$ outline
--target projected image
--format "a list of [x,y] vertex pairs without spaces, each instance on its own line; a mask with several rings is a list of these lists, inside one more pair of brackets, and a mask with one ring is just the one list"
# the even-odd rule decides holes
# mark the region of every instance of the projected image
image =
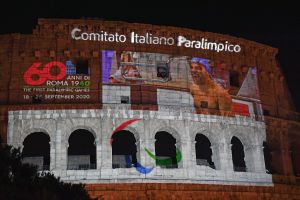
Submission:
[[[216,61],[212,61],[204,58],[193,57],[191,60],[191,65],[192,65],[194,69],[196,65],[199,68],[203,68],[209,76],[215,83],[220,85],[224,88],[227,89],[230,87],[229,80],[229,74],[227,71],[223,70],[226,66],[227,64]],[[196,78],[198,78],[194,76],[197,76],[195,73],[193,77]]]
[[229,89],[230,85],[230,78],[229,73],[226,69],[228,68],[230,64],[224,62],[218,61],[214,61],[212,62],[211,63],[211,67],[213,68],[212,75],[213,80],[217,83],[223,86],[223,88],[228,89]]
[[[121,84],[124,88],[120,94],[123,93],[123,97],[120,97],[122,104],[122,99],[125,95],[127,99],[126,103],[130,105],[131,101],[135,104],[154,104],[159,106],[170,105],[193,107],[194,112],[199,113],[211,111],[225,114],[231,112],[246,116],[250,116],[251,112],[254,114],[252,103],[248,104],[254,99],[259,100],[257,79],[254,67],[250,67],[247,75],[243,75],[243,77],[239,77],[239,73],[230,73],[231,64],[218,60],[211,60],[199,57],[179,56],[157,53],[122,51],[102,50],[102,83],[105,84],[106,91],[111,91],[115,90],[113,85],[117,84]],[[235,94],[229,93],[231,85],[238,89]],[[105,93],[105,103],[109,103],[110,95]],[[129,89],[135,85],[141,86],[141,89]],[[240,101],[238,103],[232,101],[237,97]],[[125,86],[130,87],[125,90]],[[241,101],[242,97],[245,101]],[[152,88],[150,93],[149,88]]]
[[34,103],[41,103],[54,100],[62,102],[72,100],[85,100],[90,99],[90,87],[91,83],[90,78],[90,69],[88,60],[84,59],[79,59],[75,61],[70,59],[65,61],[53,61],[46,63],[35,62],[30,65],[26,70],[23,75],[24,86],[23,87],[23,96],[24,100],[31,101]]
[[[112,168],[128,168],[135,167],[138,172],[142,174],[146,174],[151,173],[155,166],[145,167],[138,161],[137,156],[137,151],[135,143],[136,141],[134,135],[129,131],[125,130],[128,126],[134,123],[139,121],[141,119],[132,119],[124,122],[119,125],[113,132],[109,142],[112,148]],[[180,150],[176,148],[176,154],[174,158],[167,156],[161,158],[153,153],[148,148],[144,147],[145,153],[152,159],[156,162],[156,165],[165,168],[177,168],[182,159],[182,155]],[[167,144],[163,144],[164,147]],[[175,158],[175,163],[174,161]]]
[[205,108],[215,109],[222,110],[226,111],[231,110],[231,97],[228,92],[227,87],[226,80],[224,80],[219,76],[215,76],[215,70],[211,70],[211,65],[209,60],[201,58],[192,58],[190,62],[190,71],[193,81],[189,88],[194,99],[194,104],[196,108],[204,109]]
[[120,58],[118,58],[115,51],[102,50],[102,61],[103,65],[102,72],[102,83],[128,83],[133,84],[148,83],[163,82],[167,82],[171,79],[169,71],[169,60],[170,56],[166,54],[146,53],[135,52],[125,51],[120,54]]

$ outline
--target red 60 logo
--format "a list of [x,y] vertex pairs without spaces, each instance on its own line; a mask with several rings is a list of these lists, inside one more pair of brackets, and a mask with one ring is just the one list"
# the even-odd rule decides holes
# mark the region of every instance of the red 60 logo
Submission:
[[[24,82],[30,85],[41,85],[47,81],[48,80],[59,80],[63,79],[66,75],[66,68],[65,64],[62,63],[57,61],[53,61],[46,64],[43,68],[39,68],[39,66],[43,63],[33,63],[24,74]],[[50,72],[52,67],[58,67],[59,71],[59,73],[55,75],[52,75]]]

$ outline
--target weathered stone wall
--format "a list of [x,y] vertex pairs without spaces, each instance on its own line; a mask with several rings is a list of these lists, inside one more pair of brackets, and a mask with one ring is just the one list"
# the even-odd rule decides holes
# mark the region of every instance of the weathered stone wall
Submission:
[[223,185],[188,184],[179,184],[147,183],[135,184],[92,184],[85,186],[91,196],[96,198],[99,200],[109,200],[120,199],[125,200],[138,199],[169,200],[169,199],[176,200],[178,199],[187,200],[251,200],[255,199],[260,200],[267,200],[300,199],[300,186],[294,186],[283,184],[277,184],[272,187],[245,186]]
[[[111,168],[111,150],[108,145],[108,140],[112,131],[116,124],[130,117],[141,117],[142,126],[132,127],[132,131],[138,128],[137,135],[141,145],[148,145],[153,151],[153,138],[150,138],[150,125],[159,124],[163,127],[173,127],[168,131],[176,130],[184,155],[183,165],[188,167],[185,171],[182,165],[176,170],[180,171],[179,176],[195,178],[197,183],[205,183],[206,177],[219,178],[216,184],[220,184],[225,181],[232,181],[248,179],[247,173],[240,173],[241,177],[233,178],[232,168],[228,151],[228,138],[234,134],[241,134],[239,139],[247,141],[248,145],[258,145],[258,141],[263,142],[265,136],[256,141],[252,141],[252,135],[265,130],[255,126],[262,123],[249,119],[217,116],[212,115],[194,115],[189,105],[187,91],[178,91],[175,95],[183,97],[184,101],[177,100],[186,108],[183,112],[177,111],[173,113],[168,111],[172,106],[157,106],[157,100],[169,104],[175,103],[164,98],[164,92],[171,88],[154,88],[150,86],[130,86],[131,104],[119,106],[120,111],[115,111],[115,107],[105,103],[107,95],[102,94],[101,73],[101,49],[112,49],[118,51],[129,51],[150,52],[201,57],[231,63],[225,70],[229,71],[234,70],[240,74],[240,82],[250,66],[257,66],[258,80],[262,106],[268,115],[264,116],[267,142],[271,146],[272,160],[272,166],[277,174],[288,176],[289,182],[281,181],[281,176],[273,175],[273,181],[283,183],[274,187],[220,186],[193,184],[187,186],[182,184],[171,185],[165,184],[124,184],[118,185],[112,184],[94,185],[86,186],[91,194],[101,199],[102,194],[107,199],[127,198],[154,199],[172,198],[177,199],[227,199],[299,199],[298,178],[294,176],[296,171],[293,166],[291,152],[300,152],[299,131],[300,127],[299,114],[295,112],[285,79],[276,60],[277,49],[251,41],[226,35],[175,27],[97,20],[39,19],[37,26],[30,35],[18,34],[0,35],[0,42],[0,135],[6,141],[17,146],[22,146],[23,139],[32,131],[44,131],[51,136],[51,170],[67,180],[84,180],[84,178],[96,176],[98,181],[102,177],[119,176],[109,171],[101,170]],[[33,62],[40,62],[45,63],[55,60],[66,60],[70,58],[88,58],[91,62],[91,99],[87,101],[68,102],[51,101],[37,104],[23,100],[23,74]],[[79,41],[75,41],[70,38],[70,31],[75,27],[79,27],[84,31],[93,31],[106,30],[112,32],[129,33],[133,31],[140,33],[150,32],[156,35],[173,36],[184,35],[193,39],[205,37],[213,41],[229,41],[242,46],[242,51],[238,53],[206,51],[189,48],[180,48],[175,46],[137,45],[132,44]],[[66,159],[67,137],[73,131],[72,127],[75,129],[79,127],[88,128],[96,136],[97,150],[97,170],[85,172],[66,171]],[[213,150],[218,157],[213,158],[222,173],[212,172],[195,165],[195,153],[192,149],[196,130],[207,136],[213,143]],[[251,159],[262,159],[254,156],[246,161],[251,167],[254,176],[248,180],[256,182],[256,171],[262,169],[261,161],[256,162],[251,166]],[[139,159],[146,164],[154,164],[141,152]],[[239,88],[231,87],[229,92],[234,95]],[[170,179],[169,173],[164,174],[164,169],[158,169],[159,172]],[[120,113],[123,109],[129,109],[129,105],[133,110]],[[145,179],[139,177],[135,179],[141,182]],[[268,176],[262,176],[264,180],[270,180]],[[136,173],[132,168],[132,176],[135,177]],[[190,170],[195,171],[191,174],[185,172]],[[242,131],[250,135],[243,136]],[[151,119],[150,112],[155,117]],[[115,101],[121,100],[116,96]],[[123,92],[129,94],[128,89]],[[160,116],[159,121],[155,116]],[[242,133],[236,133],[235,129]],[[248,149],[256,149],[252,146]],[[125,174],[120,170],[119,174]],[[174,115],[172,119],[167,118]],[[258,152],[262,149],[256,148]],[[152,134],[157,130],[152,130]],[[133,193],[132,188],[136,189]]]
[[[50,135],[50,171],[62,178],[62,180],[88,183],[109,182],[179,182],[186,183],[191,182],[195,183],[257,185],[272,185],[272,176],[266,173],[262,148],[263,141],[266,139],[265,126],[263,122],[258,122],[248,117],[227,117],[186,113],[181,110],[145,111],[141,110],[135,111],[113,106],[100,110],[60,110],[10,111],[9,116],[9,126],[8,143],[22,148],[24,139],[32,132],[42,132]],[[155,161],[149,157],[142,148],[146,148],[155,153],[155,134],[160,131],[165,131],[171,134],[176,140],[176,148],[182,152],[182,161],[177,169],[168,169],[157,166],[150,174],[141,174],[134,168],[112,169],[112,149],[109,141],[113,132],[120,124],[129,119],[140,119],[125,129],[133,133],[137,141],[138,153],[137,160],[145,166],[155,166]],[[97,170],[67,170],[67,159],[68,139],[71,133],[78,129],[85,129],[91,132],[95,137],[97,164]],[[197,134],[203,134],[209,139],[212,145],[212,159],[216,166],[216,170],[209,167],[196,165],[195,140]],[[233,167],[230,141],[234,135],[242,141],[245,151],[246,172],[234,172]]]

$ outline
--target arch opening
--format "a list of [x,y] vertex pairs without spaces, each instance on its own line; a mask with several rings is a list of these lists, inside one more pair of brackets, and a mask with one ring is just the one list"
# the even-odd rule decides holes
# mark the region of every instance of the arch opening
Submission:
[[79,170],[96,169],[96,151],[95,138],[93,134],[89,131],[84,129],[78,129],[74,131],[73,131],[70,136],[68,140],[69,144],[68,151],[68,162],[67,169],[70,170]]
[[234,171],[241,172],[245,172],[247,171],[245,162],[244,157],[245,159],[244,147],[240,140],[236,137],[234,135],[231,140],[231,144],[232,158]]
[[214,169],[215,169],[214,161],[213,163],[212,160],[212,155],[211,144],[209,140],[205,135],[201,134],[197,134],[195,138],[196,144],[195,142],[196,157],[196,161],[197,165],[201,165],[210,167]]
[[[178,162],[176,156],[176,140],[170,133],[163,131],[161,131],[156,133],[155,138],[156,139],[155,144],[155,145],[156,165],[161,167],[164,168],[178,168]],[[171,161],[169,162],[161,162],[163,161]]]
[[42,132],[34,132],[29,135],[24,139],[23,144],[24,147],[22,151],[22,162],[34,165],[36,165],[38,170],[49,170],[50,168],[50,137],[46,134]]
[[124,130],[117,132],[112,135],[112,168],[129,168],[134,167],[136,166],[138,161],[137,156],[137,149],[136,140],[133,133],[129,131],[125,130]]

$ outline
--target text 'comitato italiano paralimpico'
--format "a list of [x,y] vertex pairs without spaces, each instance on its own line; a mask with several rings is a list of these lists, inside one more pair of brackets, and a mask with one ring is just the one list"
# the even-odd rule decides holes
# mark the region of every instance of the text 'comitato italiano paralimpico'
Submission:
[[109,42],[123,43],[128,42],[132,44],[155,45],[163,45],[174,46],[199,49],[216,51],[217,52],[227,51],[228,52],[237,52],[235,53],[241,52],[241,46],[237,44],[232,44],[228,41],[220,42],[216,42],[210,41],[206,38],[199,38],[199,40],[192,40],[184,36],[180,35],[176,37],[172,37],[156,36],[150,33],[139,34],[135,32],[132,32],[128,35],[120,34],[116,32],[114,33],[109,33],[105,31],[93,32],[87,33],[89,32],[84,32],[78,28],[74,28],[71,32],[71,37],[76,40],[90,41]]

